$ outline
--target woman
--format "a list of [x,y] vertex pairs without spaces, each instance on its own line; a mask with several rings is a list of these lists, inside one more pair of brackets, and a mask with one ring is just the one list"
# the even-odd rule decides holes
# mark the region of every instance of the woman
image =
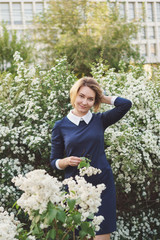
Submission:
[[[81,160],[81,157],[87,157],[91,159],[91,165],[97,168],[101,169],[102,173],[87,179],[95,185],[102,183],[106,184],[106,188],[102,194],[102,202],[98,214],[104,216],[104,220],[100,226],[100,230],[96,234],[95,240],[109,240],[112,232],[116,230],[116,200],[115,187],[111,168],[106,158],[104,147],[104,132],[106,128],[120,120],[125,115],[132,105],[130,100],[124,99],[125,98],[105,96],[102,91],[98,83],[92,77],[85,77],[78,80],[73,86],[70,91],[70,97],[73,108],[66,117],[61,120],[56,122],[52,132],[51,164],[54,169],[65,170],[65,178],[75,176],[78,172],[77,167]],[[91,113],[90,109],[93,107],[95,112],[99,109],[101,103],[116,105],[113,109],[102,113]]]

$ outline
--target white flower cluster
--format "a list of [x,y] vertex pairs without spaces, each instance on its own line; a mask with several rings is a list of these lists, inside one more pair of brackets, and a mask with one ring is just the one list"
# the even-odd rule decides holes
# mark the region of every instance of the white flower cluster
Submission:
[[93,167],[91,165],[90,167],[86,167],[80,168],[79,172],[80,176],[82,176],[87,175],[88,177],[94,175],[102,173],[101,172],[101,170]]
[[108,95],[114,95],[129,98],[132,102],[132,107],[125,117],[115,125],[109,127],[106,131],[105,139],[107,147],[106,150],[107,157],[112,159],[112,167],[115,174],[117,174],[116,181],[123,183],[124,188],[127,193],[131,191],[131,178],[133,183],[143,184],[148,176],[148,170],[151,171],[159,161],[160,152],[159,141],[159,128],[160,116],[158,108],[160,103],[157,90],[154,82],[150,80],[148,74],[144,71],[139,75],[140,69],[132,66],[132,71],[128,72],[121,72],[117,73],[112,69],[104,73],[104,68],[103,64],[99,68],[94,70],[93,75],[99,78],[104,89],[106,89]]
[[21,57],[19,52],[17,50],[14,54],[14,56],[13,56],[15,61],[18,62],[18,61],[22,61],[23,60],[22,57]]
[[16,240],[17,238],[16,239],[17,231],[17,226],[20,222],[15,220],[14,218],[14,214],[12,213],[9,215],[7,211],[4,211],[3,207],[0,207],[0,240]]
[[98,209],[101,204],[101,195],[102,191],[106,188],[104,184],[100,184],[96,186],[94,186],[90,183],[86,182],[84,178],[76,175],[75,180],[73,178],[65,179],[63,182],[63,183],[68,185],[68,188],[69,192],[67,196],[68,198],[77,200],[76,201],[76,203],[79,207],[78,210],[82,215],[82,221],[85,221],[90,214],[94,214],[98,212]]
[[136,216],[130,215],[126,216],[126,220],[124,217],[120,216],[118,216],[117,225],[117,231],[112,234],[111,239],[112,240],[121,240],[122,238],[128,240],[147,239],[160,239],[155,237],[158,236],[158,231],[155,229],[153,229],[152,225],[156,225],[158,230],[160,225],[159,218],[153,218],[153,215],[157,215],[157,213],[152,210],[147,210],[147,213],[143,212],[138,216],[134,217]]
[[100,225],[101,223],[104,219],[104,217],[100,215],[101,216],[94,216],[92,224],[95,226],[95,231],[99,231],[100,229]]
[[40,214],[47,209],[47,206],[50,201],[54,204],[60,204],[60,203],[63,199],[61,192],[62,183],[48,174],[47,174],[45,170],[33,170],[25,175],[25,177],[21,175],[13,178],[12,182],[24,192],[20,198],[18,199],[17,204],[25,211],[30,215],[31,215],[32,211],[35,210],[39,210]]
[[51,130],[56,120],[62,118],[69,111],[71,107],[68,100],[69,92],[70,87],[76,78],[69,70],[66,59],[57,60],[57,65],[55,65],[53,69],[46,71],[41,71],[40,66],[36,66],[26,67],[22,60],[19,53],[15,52],[14,58],[18,70],[16,76],[10,73],[1,76],[0,87],[1,92],[0,113],[0,152],[1,156],[0,163],[0,167],[3,177],[0,182],[1,193],[0,196],[0,204],[7,208],[12,206],[19,196],[18,192],[12,184],[10,180],[13,176],[22,175],[36,168],[38,163],[40,168],[45,165],[48,169],[47,163],[49,158],[51,146],[50,140],[51,134]]

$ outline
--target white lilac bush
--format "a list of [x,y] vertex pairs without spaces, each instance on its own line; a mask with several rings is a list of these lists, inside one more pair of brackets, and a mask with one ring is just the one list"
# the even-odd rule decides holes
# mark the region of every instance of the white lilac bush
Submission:
[[0,239],[3,240],[7,240],[5,239],[12,240],[16,240],[17,238],[16,239],[17,231],[17,227],[19,223],[19,221],[16,221],[14,218],[14,214],[12,213],[10,214],[6,211],[4,211],[3,207],[0,207]]
[[[123,119],[106,130],[105,135],[105,148],[106,154],[111,164],[115,177],[117,189],[117,202],[119,219],[118,222],[118,226],[123,226],[123,232],[122,228],[118,227],[118,232],[114,235],[113,239],[157,239],[159,226],[158,222],[159,214],[157,210],[159,205],[159,191],[158,189],[160,184],[159,177],[159,171],[160,167],[159,163],[160,159],[160,106],[159,89],[160,84],[158,77],[160,73],[157,68],[154,80],[150,78],[150,75],[145,72],[141,66],[130,66],[130,71],[126,73],[123,70],[123,66],[118,73],[111,69],[106,71],[107,66],[101,62],[95,67],[93,67],[93,75],[101,84],[108,95],[120,96],[131,100],[133,105],[131,109]],[[109,108],[105,106],[105,109]]]
[[[121,69],[118,73],[101,62],[92,68],[92,74],[101,84],[107,95],[116,95],[128,98],[132,101],[133,105],[131,109],[121,121],[107,129],[105,136],[105,149],[108,159],[111,163],[115,178],[117,192],[118,224],[118,229],[116,233],[112,235],[112,239],[134,239],[153,240],[158,238],[158,209],[160,196],[158,192],[159,182],[159,141],[160,105],[159,98],[160,80],[160,68],[155,69],[152,75],[147,74],[141,66],[130,66],[130,72],[123,72],[123,64],[121,64]],[[45,71],[39,66],[33,67],[27,67],[19,55],[19,53],[15,53],[15,63],[17,66],[17,74],[6,73],[0,74],[0,173],[1,177],[0,184],[0,204],[10,212],[13,204],[21,195],[21,190],[17,190],[11,180],[15,176],[21,174],[23,175],[35,169],[46,169],[49,174],[60,178],[63,171],[59,172],[52,171],[49,165],[51,130],[56,120],[60,119],[67,114],[71,107],[69,100],[69,89],[77,77],[70,70],[66,58],[60,59],[52,69]],[[91,168],[89,175],[94,172]],[[109,105],[104,109],[110,109]],[[85,174],[86,170],[80,170]]]
[[[85,179],[81,176],[76,176],[74,180],[73,178],[66,179],[62,182],[58,181],[58,179],[47,174],[45,170],[41,169],[37,169],[28,173],[24,176],[20,175],[12,179],[12,182],[24,192],[17,201],[17,204],[28,214],[31,221],[31,225],[29,233],[39,239],[48,240],[68,240],[72,238],[73,240],[78,239],[84,240],[89,238],[95,236],[95,231],[99,230],[99,225],[103,220],[103,216],[95,216],[101,203],[101,193],[105,188],[105,184],[99,184],[94,187],[91,183],[87,183]],[[67,192],[64,186],[67,186]],[[75,232],[76,229],[77,235]]]
[[59,60],[51,70],[45,71],[41,71],[40,66],[32,67],[26,67],[18,52],[14,54],[15,63],[17,66],[17,74],[5,73],[0,76],[0,158],[0,172],[1,176],[0,185],[0,205],[4,207],[11,208],[13,204],[20,194],[11,183],[11,179],[15,175],[23,174],[36,168],[42,168],[51,170],[49,165],[50,149],[51,145],[50,142],[51,130],[56,120],[62,118],[70,110],[69,97],[69,91],[70,87],[76,78],[70,71],[67,63],[66,58]]
[[3,207],[0,207],[0,240],[15,240],[19,239],[24,240],[36,240],[35,237],[27,233],[27,231],[23,230],[23,224],[21,224],[19,220],[16,220],[14,213],[10,213],[10,214],[6,211],[5,211]]

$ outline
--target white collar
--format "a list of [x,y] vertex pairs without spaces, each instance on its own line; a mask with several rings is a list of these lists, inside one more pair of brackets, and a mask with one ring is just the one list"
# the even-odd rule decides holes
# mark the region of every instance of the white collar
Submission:
[[91,111],[88,111],[87,114],[81,117],[77,116],[72,113],[72,109],[68,114],[67,117],[69,120],[78,126],[80,122],[80,121],[84,120],[87,125],[90,121],[92,117],[92,115]]

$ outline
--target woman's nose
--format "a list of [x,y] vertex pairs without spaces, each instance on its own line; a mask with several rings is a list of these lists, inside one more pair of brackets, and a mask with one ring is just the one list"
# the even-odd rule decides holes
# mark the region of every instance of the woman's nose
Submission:
[[82,102],[84,105],[87,104],[87,99],[84,98]]

